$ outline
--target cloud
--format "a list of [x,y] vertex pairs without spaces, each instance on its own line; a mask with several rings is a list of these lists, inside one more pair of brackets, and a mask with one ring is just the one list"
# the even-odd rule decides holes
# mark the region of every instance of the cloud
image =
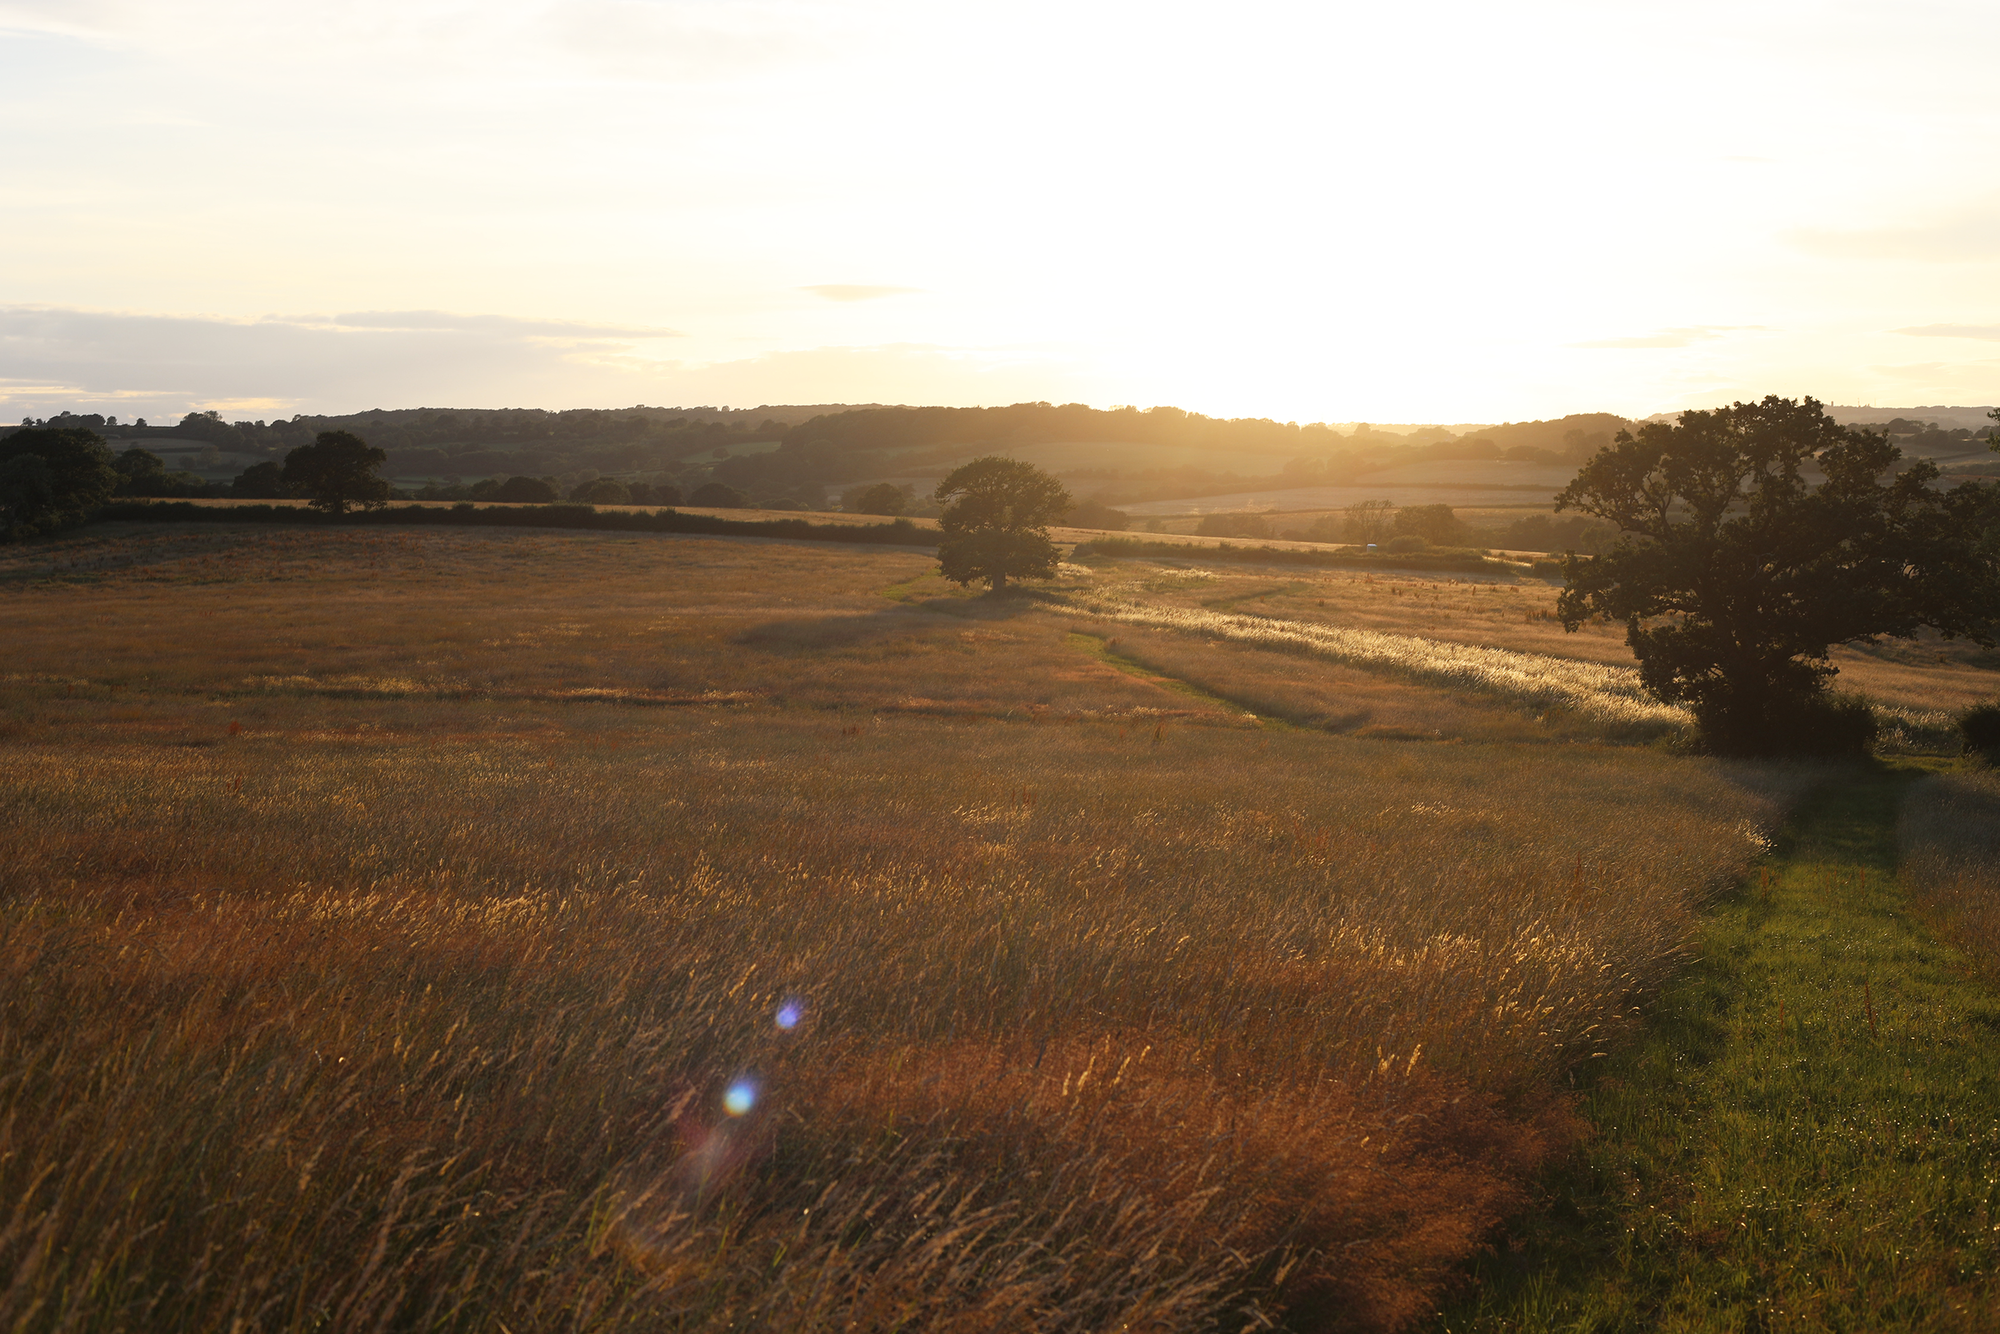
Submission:
[[1991,386],[1995,365],[2000,365],[2000,358],[1970,363],[1951,363],[1937,362],[1895,365],[1873,365],[1867,368],[1872,374],[1903,383],[1957,389],[1967,388],[1982,392]]
[[1925,337],[1943,337],[1992,341],[2000,341],[2000,325],[1933,324],[1896,329],[1891,331],[1900,334]]
[[649,0],[571,0],[544,10],[540,24],[562,50],[585,60],[596,74],[640,81],[707,82],[735,78],[805,61],[828,51],[830,16],[813,6],[785,3],[654,3]]
[[81,310],[62,307],[0,306],[0,420],[72,410],[166,419],[209,406],[262,417],[398,406],[619,406],[633,404],[887,402],[993,404],[1042,399],[1094,397],[1075,361],[1045,348],[953,348],[916,344],[788,350],[704,364],[647,355],[666,330],[416,311],[235,320]]
[[798,290],[810,292],[829,300],[840,302],[850,302],[870,300],[891,296],[920,293],[925,289],[884,285],[834,284],[804,286]]
[[677,331],[663,328],[590,325],[563,321],[539,321],[489,315],[462,315],[433,311],[351,312],[325,317],[306,316],[286,317],[279,322],[307,325],[326,324],[348,329],[435,332],[479,332],[548,337],[560,340],[590,341],[606,339],[648,339],[684,336]]
[[1936,223],[1846,231],[1819,229],[1799,229],[1786,233],[1782,239],[1795,248],[1819,256],[1843,259],[1886,260],[1911,260],[1934,263],[1982,262],[2000,258],[2000,205],[1988,205]]
[[1590,349],[1637,349],[1686,347],[1698,342],[1717,340],[1729,332],[1746,331],[1767,331],[1768,326],[1701,326],[1669,328],[1651,334],[1571,343],[1568,347]]

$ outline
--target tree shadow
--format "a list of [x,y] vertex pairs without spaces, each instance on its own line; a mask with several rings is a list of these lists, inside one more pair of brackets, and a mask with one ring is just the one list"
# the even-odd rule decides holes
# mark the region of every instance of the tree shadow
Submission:
[[936,630],[944,622],[939,618],[986,623],[1010,621],[1043,608],[1039,598],[1012,592],[999,596],[988,594],[970,598],[946,596],[904,599],[870,610],[814,614],[761,622],[738,633],[732,641],[740,646],[782,653],[806,653],[870,647],[891,639],[916,637]]

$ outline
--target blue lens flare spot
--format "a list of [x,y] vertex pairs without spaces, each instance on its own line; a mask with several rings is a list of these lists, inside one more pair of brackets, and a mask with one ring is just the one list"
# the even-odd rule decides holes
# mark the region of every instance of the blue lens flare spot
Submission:
[[749,1080],[740,1080],[729,1087],[723,1097],[724,1110],[731,1116],[738,1117],[745,1115],[754,1107],[757,1096],[757,1087]]
[[775,1019],[777,1027],[785,1031],[789,1031],[796,1027],[803,1017],[803,1006],[797,1002],[787,1002],[778,1009]]

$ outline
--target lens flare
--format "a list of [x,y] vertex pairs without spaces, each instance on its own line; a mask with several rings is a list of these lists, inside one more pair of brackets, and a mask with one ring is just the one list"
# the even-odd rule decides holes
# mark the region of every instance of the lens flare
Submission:
[[723,1097],[724,1110],[732,1117],[742,1117],[754,1107],[757,1096],[757,1089],[754,1083],[748,1080],[739,1080],[728,1088]]
[[796,1027],[803,1016],[803,1006],[797,1001],[787,1001],[777,1011],[775,1021],[778,1028],[785,1031],[789,1031]]

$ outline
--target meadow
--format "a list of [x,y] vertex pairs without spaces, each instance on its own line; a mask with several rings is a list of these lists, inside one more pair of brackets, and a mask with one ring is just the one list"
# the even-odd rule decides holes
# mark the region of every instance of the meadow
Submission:
[[[527,530],[259,529],[108,526],[0,558],[0,606],[10,633],[0,705],[0,1312],[8,1329],[1391,1330],[1424,1321],[1586,1132],[1575,1087],[1639,1035],[1641,1010],[1687,963],[1705,906],[1745,877],[1824,770],[1693,758],[1589,700],[1619,696],[1609,626],[1562,637],[1544,585],[1209,571],[1138,562],[1073,565],[1037,595],[993,601],[942,584],[928,552],[741,539]],[[1870,680],[1904,708],[1936,707],[1990,673],[1959,660],[1881,663]],[[1451,667],[1463,645],[1517,654],[1528,678]]]

